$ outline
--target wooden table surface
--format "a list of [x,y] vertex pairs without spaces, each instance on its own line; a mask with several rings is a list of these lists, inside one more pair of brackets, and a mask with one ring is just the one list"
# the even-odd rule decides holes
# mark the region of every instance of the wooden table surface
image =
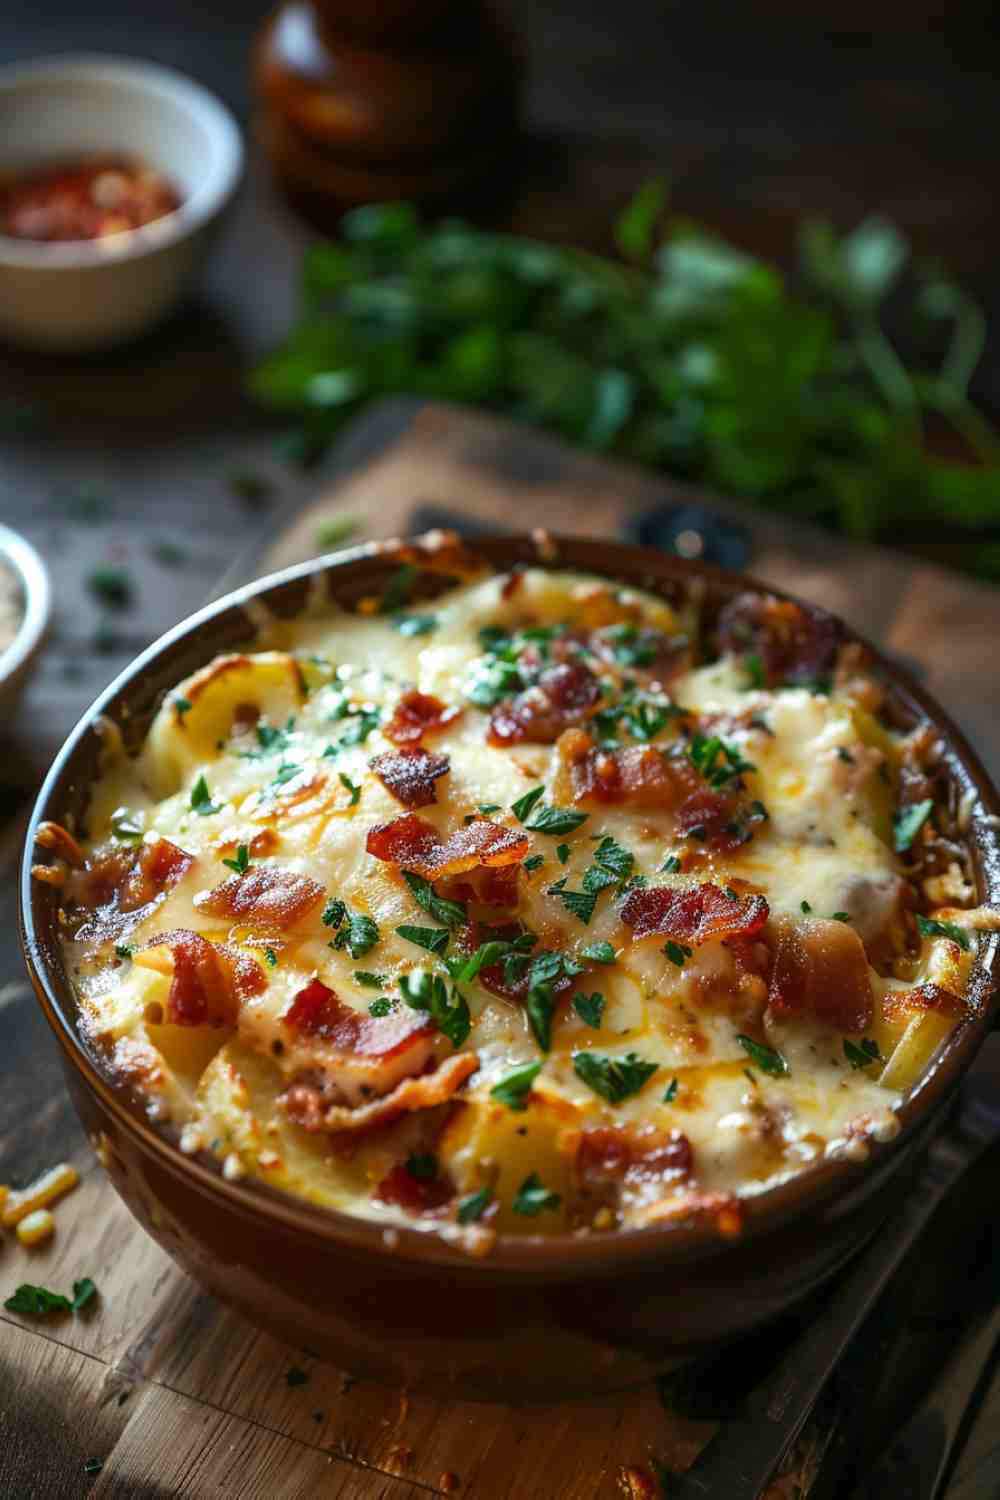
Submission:
[[[50,1248],[28,1253],[8,1239],[0,1249],[0,1280],[7,1291],[26,1279],[60,1290],[90,1274],[101,1292],[92,1314],[42,1323],[0,1312],[0,1494],[13,1500],[60,1500],[64,1496],[246,1500],[297,1500],[315,1496],[401,1500],[452,1492],[482,1500],[604,1500],[651,1495],[650,1460],[686,1464],[713,1427],[707,1422],[665,1411],[652,1387],[597,1401],[520,1410],[388,1391],[266,1337],[198,1290],[134,1224],[104,1179],[63,1094],[55,1046],[34,1006],[13,941],[13,864],[19,841],[16,815],[0,851],[3,946],[0,950],[0,1180],[26,1180],[58,1159],[70,1159],[81,1171],[82,1185],[57,1208],[57,1236]],[[234,570],[264,569],[311,554],[321,522],[352,516],[362,537],[389,535],[439,511],[467,524],[529,525],[543,515],[553,527],[615,537],[649,509],[692,500],[645,474],[597,461],[523,429],[450,409],[397,402],[375,410],[351,433],[309,506],[259,540]],[[1000,733],[988,696],[1000,595],[952,575],[876,551],[840,547],[806,528],[755,519],[751,527],[751,567],[761,576],[834,608],[922,670],[995,768],[1000,768]],[[868,1337],[885,1355],[881,1398],[901,1409],[959,1327],[959,1310],[935,1304],[924,1250]],[[18,725],[26,756],[11,755],[26,779],[117,659],[84,654],[78,636],[58,635]],[[203,596],[231,554],[232,518],[200,516],[195,504],[171,518],[170,534],[187,529],[203,556],[200,571],[180,572],[171,604],[153,596],[121,616],[126,650]],[[60,593],[69,592],[82,560],[121,532],[116,515],[76,529],[52,560]],[[955,1214],[940,1230],[953,1278],[965,1255],[969,1274],[996,1250],[974,1220],[957,1252]],[[963,1466],[990,1445],[990,1415],[1000,1409],[1000,1395],[980,1419]],[[128,522],[130,556],[160,534],[147,517]],[[911,1331],[905,1362],[889,1333],[902,1321]],[[844,1425],[833,1419],[809,1438],[818,1448]],[[995,1162],[977,1191],[995,1191]],[[104,1461],[100,1474],[84,1472],[91,1458]],[[720,514],[747,519],[736,507],[717,507]],[[32,521],[27,499],[17,519]]]

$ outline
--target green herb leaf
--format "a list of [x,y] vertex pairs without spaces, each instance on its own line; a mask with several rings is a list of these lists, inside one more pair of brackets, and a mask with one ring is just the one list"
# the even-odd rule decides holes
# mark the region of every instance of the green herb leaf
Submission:
[[464,1225],[478,1221],[492,1200],[492,1192],[487,1186],[461,1199],[457,1206],[457,1219],[460,1224]]
[[198,778],[193,787],[190,796],[190,809],[200,816],[206,816],[220,812],[220,806],[212,802],[211,795],[204,775],[202,773]]
[[250,863],[249,848],[247,844],[242,843],[238,845],[235,858],[224,858],[221,862],[240,876],[245,873],[249,867]]
[[324,908],[321,919],[323,924],[328,927],[339,928],[347,916],[347,904],[337,898],[330,898]]
[[523,868],[527,871],[533,871],[541,867],[544,862],[544,856],[540,855],[533,855],[523,861]]
[[143,830],[131,814],[125,814],[112,820],[111,829],[115,837],[126,842],[139,842],[143,836]]
[[355,982],[364,987],[378,989],[382,989],[386,987],[389,981],[384,976],[368,971],[356,970],[353,975]]
[[744,758],[738,748],[725,742],[718,736],[708,737],[695,733],[688,747],[688,758],[712,788],[720,788],[745,772],[756,770],[755,766]]
[[897,812],[893,820],[894,845],[896,852],[903,853],[911,848],[916,835],[930,815],[934,806],[933,799],[926,799]]
[[598,992],[587,995],[579,993],[573,996],[573,1008],[586,1025],[599,1029],[602,1023],[602,1017],[606,1002],[604,995]]
[[547,1210],[555,1210],[561,1204],[561,1195],[544,1188],[537,1173],[532,1173],[521,1185],[514,1198],[512,1205],[513,1211],[521,1215],[534,1217]]
[[862,1069],[866,1068],[876,1061],[883,1061],[877,1041],[868,1038],[862,1039],[860,1045],[856,1044],[846,1037],[843,1042],[843,1049],[845,1057],[853,1069]]
[[510,810],[523,825],[536,804],[544,796],[544,786],[540,785],[526,793],[511,805]]
[[540,1060],[514,1070],[496,1084],[490,1091],[491,1096],[514,1111],[524,1111],[527,1106],[527,1101],[531,1088],[543,1065]]
[[787,1075],[789,1071],[787,1062],[780,1052],[743,1034],[737,1034],[736,1041],[742,1046],[756,1066],[764,1073],[775,1077]]
[[133,955],[135,950],[132,946],[125,944],[116,944],[114,951],[117,958],[124,960],[130,959]]
[[92,1279],[85,1277],[73,1283],[73,1291],[72,1308],[74,1312],[78,1312],[90,1303],[97,1294],[97,1289]]
[[399,614],[394,617],[393,624],[397,631],[404,637],[421,637],[432,633],[438,626],[437,616],[430,614]]
[[269,967],[276,967],[278,960],[274,949],[270,947],[266,947],[264,951],[265,961]]
[[350,777],[344,773],[339,773],[339,780],[341,784],[350,794],[349,806],[356,806],[360,799],[362,791],[362,786],[352,781]]
[[552,836],[571,833],[585,822],[589,815],[571,810],[542,805],[537,809],[529,820],[522,819],[523,826],[529,831]]
[[438,976],[422,971],[416,971],[400,980],[400,987],[404,1000],[411,1008],[429,1013],[439,1029],[457,1049],[467,1038],[471,1029],[471,1018],[467,1002],[458,990],[453,986],[450,999],[444,981]]
[[662,1102],[667,1103],[672,1103],[676,1099],[679,1087],[678,1079],[674,1077],[666,1089],[662,1098]]
[[584,925],[588,925],[594,913],[597,899],[597,893],[579,892],[565,889],[562,881],[548,888],[547,894],[554,894],[562,901],[568,911],[573,915]]
[[447,927],[457,927],[465,924],[467,920],[467,912],[464,904],[437,896],[430,882],[413,872],[403,870],[403,878],[417,902],[436,921]]
[[368,1009],[370,1016],[377,1018],[388,1016],[395,1007],[393,1001],[386,997],[380,997],[369,1004]]
[[676,855],[669,855],[661,867],[661,872],[670,873],[679,873],[683,867],[681,861]]
[[581,958],[603,964],[613,964],[616,960],[615,950],[610,942],[602,941],[584,947],[580,952]]
[[647,1081],[657,1072],[659,1064],[645,1062],[637,1054],[630,1052],[623,1057],[602,1055],[585,1051],[573,1053],[573,1067],[577,1076],[598,1095],[611,1103],[616,1104],[639,1092]]
[[72,1311],[73,1304],[66,1296],[54,1293],[42,1287],[26,1283],[19,1286],[11,1297],[4,1302],[4,1307],[9,1311],[40,1317],[45,1317],[55,1313]]
[[686,945],[679,944],[673,940],[668,940],[663,950],[666,957],[679,968],[683,968],[686,959],[692,955],[692,948]]
[[656,228],[665,208],[667,199],[667,188],[664,178],[653,178],[641,186],[619,218],[615,226],[615,241],[620,252],[629,259],[642,263],[646,262],[652,254]]
[[352,959],[358,960],[373,948],[380,940],[379,928],[373,919],[365,914],[350,912],[346,924],[340,926],[335,939],[329,946],[338,950],[346,947]]
[[969,936],[965,929],[952,922],[917,915],[916,922],[918,930],[922,936],[939,936],[947,938],[956,943],[965,951],[971,951],[971,944]]
[[566,864],[570,856],[570,847],[564,843],[557,846],[556,851],[557,858],[562,865]]
[[395,929],[396,933],[404,939],[428,951],[442,956],[447,949],[450,937],[450,931],[446,928],[429,928],[403,924]]
[[174,696],[171,701],[174,708],[179,718],[183,720],[184,715],[189,712],[192,707],[190,700],[181,696]]
[[431,1180],[437,1175],[438,1163],[436,1156],[431,1153],[413,1153],[407,1159],[405,1165],[408,1172],[415,1178],[419,1180]]
[[399,611],[406,602],[413,584],[419,575],[420,569],[410,564],[405,564],[398,569],[391,579],[382,596],[380,607],[380,614],[389,615]]
[[550,982],[530,982],[525,1005],[530,1026],[536,1041],[543,1052],[549,1052],[551,1045],[551,1024],[556,1002]]

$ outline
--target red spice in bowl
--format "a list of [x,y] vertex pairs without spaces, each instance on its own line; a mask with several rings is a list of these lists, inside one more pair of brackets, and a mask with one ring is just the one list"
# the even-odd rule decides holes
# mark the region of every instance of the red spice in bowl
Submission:
[[182,200],[172,182],[137,158],[107,155],[35,168],[0,182],[0,234],[14,238],[46,242],[91,240],[134,230],[177,210]]

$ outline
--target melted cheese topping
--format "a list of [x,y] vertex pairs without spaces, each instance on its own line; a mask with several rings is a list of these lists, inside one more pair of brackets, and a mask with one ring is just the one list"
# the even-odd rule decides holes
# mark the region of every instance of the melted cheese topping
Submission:
[[[442,957],[409,940],[401,928],[443,929],[440,910],[427,912],[397,867],[366,852],[368,831],[408,814],[369,766],[374,757],[397,750],[383,732],[403,691],[414,687],[463,712],[420,742],[448,765],[418,816],[447,838],[475,817],[524,832],[511,804],[542,785],[545,803],[566,806],[564,772],[552,743],[489,744],[489,709],[467,696],[497,657],[484,657],[480,629],[611,628],[625,622],[623,659],[597,673],[609,702],[630,685],[628,641],[637,622],[675,641],[698,626],[660,601],[574,575],[528,570],[513,591],[496,578],[455,589],[412,618],[326,613],[272,629],[264,651],[219,660],[178,687],[159,712],[140,758],[111,763],[92,792],[89,850],[169,841],[192,858],[178,881],[117,941],[67,940],[95,1043],[148,1099],[153,1117],[180,1128],[182,1150],[212,1152],[230,1176],[249,1174],[321,1205],[465,1237],[490,1229],[527,1233],[641,1224],[708,1208],[731,1233],[739,1218],[722,1210],[831,1154],[865,1155],[867,1139],[895,1133],[895,1108],[955,1018],[885,1002],[928,977],[962,994],[970,956],[946,938],[926,938],[905,982],[868,969],[875,1010],[865,1036],[848,1037],[813,1013],[783,1014],[768,1004],[769,936],[778,921],[847,920],[872,952],[900,949],[903,879],[890,839],[895,744],[850,697],[797,687],[767,691],[750,685],[745,664],[732,657],[682,671],[668,686],[672,701],[690,711],[653,728],[653,745],[688,762],[692,732],[717,736],[746,768],[729,778],[752,804],[747,841],[732,849],[676,836],[673,811],[630,801],[583,805],[587,818],[571,833],[528,832],[528,865],[519,872],[516,920],[546,950],[575,960],[579,1007],[554,997],[550,1049],[543,1052],[526,1000],[491,993],[476,977],[458,985],[471,1025],[458,1046],[406,1003],[418,970],[450,983]],[[724,935],[677,947],[666,933],[637,943],[621,920],[622,885],[636,878],[681,891],[703,882],[767,898],[772,926],[745,943]],[[177,1024],[169,1006],[177,956],[151,939],[183,929],[232,946],[260,973],[224,1024]],[[371,1008],[427,1025],[413,1052],[344,1059],[328,1036],[289,1025],[296,999],[317,979],[364,1025]],[[222,861],[284,871],[318,883],[324,901],[287,927],[205,914],[205,897],[232,874]],[[427,1102],[364,1130],[324,1128],[288,1100],[319,1082],[318,1104],[340,1122],[409,1081],[427,1090]],[[556,890],[583,892],[602,838],[630,854],[627,876],[598,891],[586,925]],[[518,1068],[541,1065],[513,1103],[491,1091]],[[412,1202],[383,1187],[402,1166]],[[463,957],[462,928],[449,929],[448,957]],[[619,745],[641,744],[626,728],[604,723]],[[578,1055],[596,1057],[599,1092]],[[584,954],[605,943],[609,964]],[[455,1054],[475,1057],[449,1076]],[[432,1202],[425,1183],[446,1185]]]

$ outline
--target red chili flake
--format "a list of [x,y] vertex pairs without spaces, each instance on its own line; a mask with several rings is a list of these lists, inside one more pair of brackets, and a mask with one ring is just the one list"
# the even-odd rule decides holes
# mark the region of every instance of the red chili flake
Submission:
[[459,718],[463,710],[458,707],[448,707],[434,695],[408,690],[397,702],[392,716],[383,728],[384,735],[393,743],[400,746],[418,743],[425,735],[438,733]]
[[858,1034],[869,1028],[874,1011],[867,958],[860,936],[849,924],[839,921],[811,918],[802,920],[781,919],[775,922],[776,939],[768,999],[771,1009],[778,1017],[810,1013],[837,1031]]
[[369,763],[372,770],[393,797],[406,807],[416,809],[436,802],[435,781],[449,773],[451,760],[444,754],[431,754],[420,746],[393,752],[386,752],[375,757]]
[[244,874],[231,876],[213,889],[195,898],[197,909],[212,916],[224,917],[264,931],[285,930],[298,922],[318,905],[325,895],[323,887],[308,877],[271,866],[253,867]]
[[769,917],[769,905],[762,895],[749,895],[742,899],[733,899],[720,887],[708,882],[690,888],[648,887],[631,890],[621,908],[621,920],[632,929],[636,940],[664,934],[683,943],[699,944],[714,936],[738,936],[743,939],[753,936],[763,928]]
[[52,242],[92,240],[138,228],[177,210],[182,200],[174,187],[164,176],[137,160],[122,156],[107,156],[89,160],[43,167],[14,178],[0,192],[0,233],[16,238]]
[[520,863],[529,850],[528,836],[487,819],[477,819],[453,833],[444,842],[435,827],[413,814],[409,814],[389,822],[373,827],[368,834],[366,846],[368,852],[381,860],[413,871],[432,880],[474,869],[479,866],[503,866]]

